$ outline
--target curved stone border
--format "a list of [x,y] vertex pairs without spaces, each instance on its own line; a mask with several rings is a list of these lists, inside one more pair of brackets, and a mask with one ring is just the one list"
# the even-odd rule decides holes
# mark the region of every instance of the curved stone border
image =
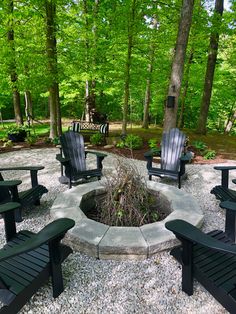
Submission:
[[147,182],[148,188],[152,190],[159,191],[170,203],[171,213],[162,221],[141,226],[142,227],[116,227],[103,224],[87,218],[80,207],[84,205],[81,203],[89,199],[104,192],[104,188],[101,180],[77,186],[59,195],[56,199],[51,209],[51,216],[55,219],[62,217],[68,217],[74,219],[76,223],[75,227],[68,231],[71,243],[75,250],[78,250],[100,259],[112,259],[121,260],[128,259],[143,260],[162,250],[173,247],[178,243],[172,232],[168,231],[165,227],[165,223],[170,220],[177,219],[182,219],[189,222],[194,225],[200,227],[203,221],[203,215],[201,210],[195,199],[192,196],[181,190],[171,186],[151,181]]

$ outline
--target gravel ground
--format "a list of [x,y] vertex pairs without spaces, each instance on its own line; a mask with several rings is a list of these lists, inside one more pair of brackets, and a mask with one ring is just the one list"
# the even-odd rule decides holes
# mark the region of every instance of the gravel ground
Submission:
[[[217,301],[199,284],[195,282],[193,296],[189,297],[181,291],[181,269],[178,263],[169,255],[169,251],[164,251],[147,260],[136,262],[131,261],[123,262],[98,260],[77,252],[70,255],[63,265],[63,270],[65,290],[57,299],[53,299],[51,285],[49,284],[40,289],[24,307],[19,313],[43,314],[48,313],[102,313],[106,314],[111,313],[127,314],[134,313],[161,313],[202,314],[209,313],[214,314],[227,313]],[[18,224],[18,228],[38,231],[50,221],[49,210],[58,193],[65,191],[67,187],[59,184],[58,179],[60,172],[59,163],[54,159],[58,149],[48,148],[44,149],[27,149],[15,152],[0,154],[1,166],[44,165],[45,169],[39,172],[39,182],[47,187],[49,192],[43,196],[39,207],[24,210],[23,215],[24,221]],[[212,165],[193,165],[187,165],[188,179],[183,181],[182,189],[192,194],[198,200],[205,214],[203,229],[207,231],[217,228],[224,228],[224,211],[218,207],[218,203],[210,192],[211,188],[220,182],[220,173],[214,170]],[[13,178],[22,180],[21,190],[28,187],[31,182],[28,173],[23,171],[19,172],[13,171],[4,173],[4,178],[9,179]],[[108,173],[114,168],[114,155],[109,155],[104,161],[104,173]],[[146,163],[141,161],[134,161],[143,174],[146,174]],[[0,242],[4,244],[4,228],[2,220],[0,220]],[[163,181],[161,182],[176,185],[176,181]],[[89,166],[96,160],[88,158]],[[232,177],[236,178],[236,172],[232,170]],[[158,177],[153,179],[159,181]]]

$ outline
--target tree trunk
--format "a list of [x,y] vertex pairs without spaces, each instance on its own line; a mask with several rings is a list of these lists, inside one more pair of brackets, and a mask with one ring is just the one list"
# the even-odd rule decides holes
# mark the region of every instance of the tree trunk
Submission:
[[129,14],[128,27],[128,41],[127,54],[125,68],[125,76],[124,93],[123,114],[122,131],[122,135],[126,135],[127,127],[128,110],[129,98],[130,78],[131,58],[132,54],[133,42],[133,30],[135,19],[135,14],[136,0],[132,0],[132,2]]
[[180,115],[178,121],[178,126],[179,128],[183,128],[184,126],[184,120],[185,102],[186,98],[189,84],[189,75],[192,62],[193,58],[193,48],[190,53],[190,54],[187,65],[186,72],[185,83],[184,81],[183,91],[180,97],[181,106]]
[[23,119],[21,111],[20,102],[20,95],[17,82],[18,82],[18,78],[16,70],[15,50],[14,33],[14,20],[13,16],[14,10],[14,4],[13,0],[9,0],[8,3],[8,17],[9,15],[8,28],[7,37],[9,46],[10,48],[11,60],[9,64],[9,68],[10,78],[12,84],[13,102],[14,112],[15,116],[15,120],[17,124],[23,124]]
[[[93,13],[93,23],[90,23],[88,17],[89,9],[87,0],[83,0],[83,7],[85,19],[85,60],[87,76],[96,69],[97,58],[96,54],[97,40],[97,17],[99,6],[99,0],[94,0],[93,10],[92,15]],[[96,79],[92,78],[86,80],[85,89],[85,120],[90,122],[93,121],[93,113],[96,112],[96,95],[95,91],[96,85]],[[93,35],[93,40],[88,39],[92,36],[90,35],[91,31]],[[90,54],[92,50],[92,58]],[[93,49],[90,48],[93,44]],[[92,71],[91,69],[92,66]]]
[[90,115],[91,110],[90,106],[89,91],[89,82],[90,81],[86,80],[85,87],[85,121],[86,121],[90,122],[91,118],[90,120],[91,113]]
[[168,95],[175,98],[167,98],[175,101],[173,104],[167,102],[165,110],[164,123],[164,130],[167,131],[172,128],[176,127],[178,106],[178,100],[181,86],[184,67],[184,63],[189,35],[190,30],[191,26],[193,9],[194,5],[194,0],[183,0],[183,4],[182,6],[178,32],[175,53],[173,61],[172,66],[170,81],[168,91]]
[[235,109],[231,117],[232,118],[229,118],[225,127],[224,133],[227,134],[229,134],[236,120],[236,111]]
[[[151,98],[151,78],[150,75],[147,79],[146,84],[145,101],[144,106],[143,119],[142,128],[147,129],[148,129],[149,125],[149,109]],[[148,69],[148,70],[151,75],[152,72],[152,67],[150,63]]]
[[[151,99],[151,86],[153,67],[155,51],[155,46],[153,43],[150,45],[150,49],[149,54],[150,58],[148,68],[148,77],[146,83],[145,101],[144,105],[143,118],[142,128],[148,129],[149,125],[149,110]],[[157,20],[154,16],[153,19],[153,24],[152,22],[153,29],[156,29],[158,24],[157,25]]]
[[56,32],[56,20],[55,22],[56,14],[56,5],[55,1],[51,0],[45,0],[46,18],[46,50],[48,67],[50,82],[49,89],[49,99],[50,121],[50,133],[49,137],[53,139],[58,136],[61,131],[61,117],[57,115],[60,111],[58,78],[57,61],[57,55]]
[[25,113],[27,120],[28,126],[31,126],[33,123],[33,118],[32,101],[31,92],[27,90],[26,92],[25,90]]
[[56,92],[56,97],[57,107],[56,105],[57,113],[56,115],[57,119],[57,128],[58,136],[61,136],[63,132],[62,131],[61,113],[61,109],[59,95],[59,84],[57,83],[55,84]]
[[223,8],[224,0],[216,0],[215,3],[214,16],[212,26],[212,32],[210,38],[210,44],[208,54],[207,68],[206,69],[205,80],[202,98],[201,103],[200,113],[198,122],[198,126],[196,132],[200,134],[206,134],[207,130],[207,120],[210,104],[214,75],[215,68],[216,64],[218,48],[219,38],[219,30],[221,22],[223,12]]

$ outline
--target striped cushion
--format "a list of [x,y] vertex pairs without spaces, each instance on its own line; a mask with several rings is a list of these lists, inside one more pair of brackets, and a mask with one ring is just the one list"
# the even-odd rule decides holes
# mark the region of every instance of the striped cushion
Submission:
[[72,122],[71,126],[72,130],[72,131],[76,132],[80,132],[80,123],[78,122]]
[[106,134],[107,132],[107,128],[108,124],[106,122],[105,124],[101,124],[100,127],[100,133],[102,134]]

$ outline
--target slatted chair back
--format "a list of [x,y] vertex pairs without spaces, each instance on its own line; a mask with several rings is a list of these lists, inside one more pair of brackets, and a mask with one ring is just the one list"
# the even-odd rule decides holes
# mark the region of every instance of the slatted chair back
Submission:
[[173,128],[168,132],[164,132],[162,137],[161,150],[161,168],[167,170],[173,171],[177,171],[179,170],[180,162],[180,158],[183,151],[186,138],[185,134],[178,129],[177,128]]
[[65,158],[69,158],[71,163],[71,167],[72,175],[73,177],[73,173],[77,174],[78,172],[86,170],[85,154],[84,141],[84,140],[82,135],[72,131],[66,131],[60,138],[61,145],[63,153]]

